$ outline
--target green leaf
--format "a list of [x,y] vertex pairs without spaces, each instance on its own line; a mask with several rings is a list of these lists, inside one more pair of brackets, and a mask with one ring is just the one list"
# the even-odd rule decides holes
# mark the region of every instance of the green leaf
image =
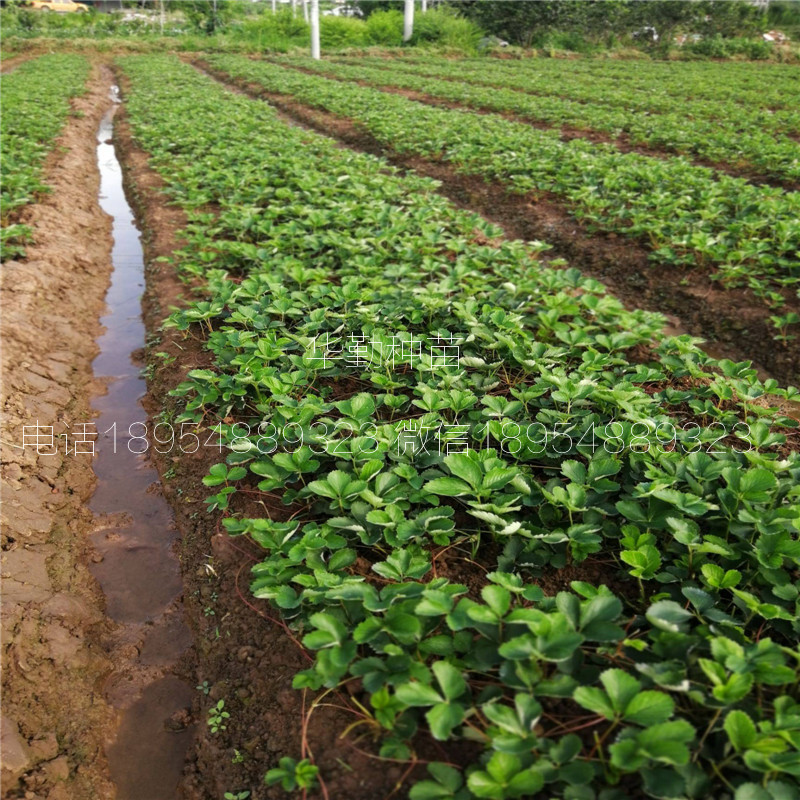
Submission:
[[455,454],[445,457],[444,461],[451,473],[462,479],[473,488],[477,488],[481,486],[483,474],[480,464],[476,463],[469,455],[463,454]]
[[732,705],[744,699],[749,693],[754,683],[754,678],[752,674],[731,674],[724,683],[713,688],[712,693],[716,699],[727,705]]
[[741,752],[750,747],[755,743],[758,734],[755,725],[751,719],[744,711],[738,710],[733,710],[725,717],[724,728],[734,748],[737,752]]
[[593,687],[580,687],[575,690],[572,698],[582,707],[601,715],[610,720],[615,719],[615,710],[607,694],[599,688]]
[[715,564],[707,563],[702,565],[701,569],[704,576],[710,586],[721,589],[733,588],[741,581],[742,575],[738,570],[724,570]]
[[454,795],[454,791],[433,781],[427,780],[423,780],[413,785],[408,793],[409,800],[452,800]]
[[753,783],[745,783],[737,787],[733,800],[774,800],[774,796],[768,791],[760,785]]
[[452,767],[442,763],[435,762],[428,765],[427,769],[436,779],[439,783],[447,788],[452,792],[457,791],[463,784],[463,777],[460,771]]
[[501,800],[505,797],[503,785],[491,778],[486,772],[481,771],[477,771],[470,774],[468,778],[467,783],[469,789],[476,798],[485,798],[489,800]]
[[436,779],[421,781],[412,786],[409,792],[409,800],[452,800],[463,785],[463,778],[460,772],[454,768],[442,763],[435,762],[428,765],[428,772]]
[[734,796],[734,800],[798,800],[800,794],[795,786],[791,786],[783,781],[778,781],[772,780],[767,782],[765,786],[750,782],[744,783],[738,786]]
[[520,736],[526,736],[529,732],[521,724],[519,719],[514,709],[495,701],[496,702],[487,703],[482,706],[483,713],[489,721],[501,728],[513,734]]
[[739,491],[746,500],[756,503],[764,503],[770,501],[771,493],[777,485],[777,480],[774,474],[768,470],[762,468],[750,469],[742,475],[739,486]]
[[579,600],[575,595],[568,592],[559,592],[556,596],[556,606],[566,618],[569,624],[573,629],[577,630],[580,623],[580,615],[581,609]]
[[485,771],[475,771],[468,777],[468,786],[475,797],[493,800],[504,800],[510,798],[532,797],[541,790],[544,784],[544,779],[540,773],[532,769],[522,769],[520,760],[514,755],[502,752],[495,752],[488,763]]
[[508,796],[515,798],[526,797],[531,797],[542,789],[544,785],[544,777],[530,768],[516,774],[511,780],[508,785]]
[[624,718],[626,720],[646,727],[668,721],[674,710],[674,701],[664,692],[652,691],[642,691],[632,698],[625,709]]
[[620,552],[620,558],[632,567],[631,573],[634,577],[648,579],[652,578],[661,566],[661,557],[657,549],[651,545],[645,544],[635,550],[625,550]]
[[425,483],[424,487],[425,491],[439,495],[457,497],[455,496],[472,495],[474,493],[470,486],[457,478],[447,477],[433,479]]
[[688,763],[689,751],[685,744],[695,738],[696,732],[692,725],[687,720],[675,720],[648,727],[640,732],[637,737],[640,744],[646,751],[651,758],[678,765]]
[[327,481],[321,480],[318,480],[308,483],[308,489],[318,495],[331,499],[335,499],[337,495],[332,486]]
[[437,661],[432,665],[432,669],[446,699],[453,700],[459,697],[465,692],[467,685],[460,671],[447,661]]
[[675,633],[680,632],[685,630],[687,621],[692,618],[692,614],[687,611],[674,601],[670,600],[660,600],[650,606],[646,613],[646,617],[649,622],[659,629]]
[[495,752],[487,765],[487,771],[494,780],[505,786],[521,768],[521,763],[518,757],[514,755],[501,752]]
[[442,616],[448,614],[452,610],[454,603],[454,598],[444,592],[431,589],[428,589],[416,607],[415,614],[423,616]]
[[681,591],[683,595],[687,598],[695,609],[702,614],[713,608],[714,604],[714,597],[707,592],[697,587],[689,586],[684,586]]
[[[685,800],[687,793],[686,781],[674,768],[642,769],[642,775],[647,795],[660,800]],[[696,797],[692,793],[689,797]]]
[[417,682],[409,682],[398,686],[396,690],[396,695],[401,702],[410,707],[431,706],[442,702],[444,698],[434,689],[430,686]]
[[347,631],[343,623],[335,617],[327,613],[319,612],[312,615],[309,619],[310,623],[319,630],[328,634],[337,642],[341,642],[347,637]]
[[672,489],[663,489],[653,492],[653,495],[659,499],[674,506],[684,513],[694,516],[698,516],[717,507],[692,494],[685,493]]
[[487,585],[481,591],[481,596],[496,616],[502,618],[508,613],[511,602],[511,593],[506,589],[497,585]]
[[701,539],[699,533],[699,527],[695,521],[683,518],[668,517],[666,521],[674,536],[677,541],[687,547],[694,546],[700,543]]
[[695,736],[695,731],[691,724],[684,720],[677,720],[651,726],[632,734],[633,729],[625,729],[617,742],[609,746],[612,764],[625,771],[638,771],[648,758],[649,759],[676,766],[686,765],[689,760],[689,751],[687,745]]
[[393,608],[385,617],[385,624],[386,630],[392,634],[401,643],[408,644],[412,643],[418,639],[421,633],[422,626],[420,621],[415,615],[395,611]]
[[582,608],[580,622],[581,631],[595,622],[610,622],[616,620],[622,612],[622,603],[615,595],[609,595],[599,594],[587,602]]
[[621,669],[614,668],[605,671],[599,676],[611,701],[612,706],[617,713],[623,714],[631,701],[640,690],[641,684],[637,679]]
[[451,737],[452,730],[463,722],[465,715],[465,710],[460,704],[454,703],[439,703],[432,708],[425,715],[432,734],[434,738],[440,741],[444,741]]
[[334,572],[344,569],[354,563],[357,559],[357,554],[355,550],[349,548],[345,548],[334,553],[328,561],[328,567],[329,571]]

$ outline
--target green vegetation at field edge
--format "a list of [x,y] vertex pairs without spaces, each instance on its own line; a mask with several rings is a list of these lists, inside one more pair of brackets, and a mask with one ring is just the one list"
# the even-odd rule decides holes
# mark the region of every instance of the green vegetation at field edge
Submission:
[[3,175],[3,186],[0,198],[0,218],[2,226],[0,254],[3,260],[25,254],[24,243],[32,241],[30,227],[14,222],[17,212],[26,205],[35,201],[36,195],[49,190],[41,175],[44,159],[54,148],[56,139],[70,111],[70,99],[84,92],[90,66],[85,58],[70,54],[53,54],[26,61],[2,79],[3,89],[0,101],[0,169]]

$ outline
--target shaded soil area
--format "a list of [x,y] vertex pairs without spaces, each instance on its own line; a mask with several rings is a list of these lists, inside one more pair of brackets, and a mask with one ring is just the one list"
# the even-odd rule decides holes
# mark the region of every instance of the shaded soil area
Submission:
[[[764,184],[790,191],[800,190],[800,182],[762,172],[756,166],[750,165],[737,166],[729,163],[710,160],[688,152],[680,152],[664,147],[635,143],[628,134],[624,132],[616,136],[594,129],[547,122],[525,114],[503,111],[487,106],[480,106],[448,100],[436,95],[394,86],[389,82],[362,80],[350,80],[330,74],[316,72],[298,65],[285,62],[274,62],[307,74],[396,94],[411,100],[442,108],[466,110],[479,114],[498,116],[510,121],[522,123],[541,130],[559,131],[561,140],[566,142],[576,139],[585,139],[594,143],[609,144],[624,153],[632,153],[665,160],[682,156],[698,166],[708,167],[722,173],[741,178],[758,185]],[[430,76],[438,79],[455,80],[441,76]]]
[[[195,638],[196,657],[184,661],[182,675],[198,687],[190,714],[199,724],[194,754],[185,771],[181,795],[189,800],[217,800],[226,792],[250,791],[252,800],[286,797],[284,789],[264,786],[264,774],[284,756],[313,757],[325,786],[312,796],[361,800],[378,800],[395,796],[409,771],[405,765],[376,761],[370,753],[371,742],[340,741],[340,733],[357,718],[347,696],[331,695],[311,713],[315,695],[291,689],[293,675],[310,665],[309,657],[291,632],[273,614],[267,602],[253,599],[249,590],[249,569],[259,558],[258,548],[247,540],[230,538],[220,527],[220,513],[208,513],[203,499],[211,493],[201,482],[211,465],[220,461],[219,449],[214,446],[213,421],[199,427],[199,446],[172,450],[156,457],[165,495],[172,505],[181,534],[181,562],[184,579],[184,608]],[[192,369],[209,365],[212,360],[198,329],[186,333],[160,328],[171,307],[189,300],[193,288],[177,279],[173,266],[156,259],[170,255],[180,245],[179,232],[186,222],[182,210],[167,205],[159,176],[149,168],[147,155],[134,143],[123,107],[116,117],[115,140],[125,173],[126,188],[144,235],[146,263],[145,321],[152,337],[145,356],[150,367],[148,411],[153,414],[164,408],[169,415],[180,406],[169,394]],[[238,492],[232,511],[284,519],[288,511],[276,497]],[[230,717],[216,734],[206,725],[209,710],[222,700]],[[127,84],[120,75],[123,98]]]
[[[112,667],[102,643],[114,630],[103,614],[103,597],[88,569],[93,518],[86,505],[96,483],[90,455],[67,452],[67,436],[91,421],[90,396],[104,388],[93,384],[92,365],[110,270],[110,220],[97,205],[99,179],[95,158],[95,133],[102,113],[108,107],[109,74],[94,64],[87,94],[72,101],[74,110],[43,171],[53,191],[22,211],[20,220],[33,228],[35,237],[23,260],[6,262],[2,267],[3,411],[2,434],[2,527],[3,638],[2,797],[32,800],[104,799],[113,797],[102,744],[114,721],[99,688]],[[40,447],[29,437],[38,435]]]
[[[800,381],[800,348],[774,341],[769,309],[748,289],[723,289],[700,269],[660,268],[652,263],[645,243],[613,233],[594,232],[573,218],[564,204],[551,194],[520,195],[511,193],[502,184],[459,173],[451,164],[392,152],[350,119],[312,108],[288,95],[268,92],[256,84],[238,80],[213,69],[200,59],[194,64],[227,85],[270,102],[291,120],[334,138],[356,149],[386,158],[391,164],[439,180],[439,191],[461,207],[476,212],[502,227],[508,237],[543,241],[553,246],[547,253],[550,259],[566,258],[570,265],[603,281],[615,295],[632,308],[647,308],[667,314],[671,332],[688,332],[708,340],[705,349],[714,357],[753,361],[763,374],[768,374],[786,385]],[[785,311],[800,310],[797,299],[787,301]]]

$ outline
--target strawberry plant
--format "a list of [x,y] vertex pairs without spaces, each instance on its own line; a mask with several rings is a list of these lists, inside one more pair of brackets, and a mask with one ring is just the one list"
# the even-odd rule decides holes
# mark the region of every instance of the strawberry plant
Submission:
[[[191,371],[176,393],[184,407],[180,419],[217,430],[221,457],[205,479],[230,535],[249,537],[264,553],[251,572],[254,602],[270,602],[311,657],[292,683],[308,693],[351,688],[356,722],[348,732],[377,756],[417,764],[434,751],[464,759],[452,743],[468,743],[472,755],[457,766],[436,760],[410,791],[411,798],[600,797],[746,797],[756,790],[790,798],[798,776],[798,603],[800,461],[796,453],[796,422],[780,409],[796,392],[759,379],[749,364],[712,360],[688,337],[667,337],[660,315],[627,310],[598,283],[571,269],[549,269],[537,259],[542,248],[502,240],[499,229],[443,200],[431,181],[392,171],[379,159],[339,148],[331,140],[285,125],[268,105],[225,90],[175,58],[136,55],[120,62],[130,81],[129,114],[135,136],[191,220],[174,267],[200,287],[197,298],[172,314],[168,324],[205,342],[209,366]],[[266,777],[291,792],[325,780],[317,764],[285,758]],[[258,515],[241,497],[280,496],[287,514]],[[437,363],[422,341],[457,345],[458,358]]]
[[212,67],[230,76],[293,97],[309,105],[347,117],[393,151],[452,163],[459,171],[504,183],[510,191],[524,193],[548,192],[562,197],[572,213],[592,230],[607,230],[650,241],[653,262],[680,268],[701,267],[725,287],[747,286],[771,304],[777,286],[796,292],[800,276],[796,254],[800,241],[800,194],[766,186],[757,186],[677,158],[664,160],[627,152],[579,138],[562,142],[557,132],[540,130],[496,116],[432,107],[400,96],[234,55],[213,55],[205,59]]
[[288,793],[297,789],[308,790],[315,786],[318,769],[306,759],[298,761],[289,757],[285,757],[280,759],[280,766],[269,770],[265,777],[265,783],[270,786],[279,783]]
[[0,220],[2,227],[0,254],[3,260],[24,255],[24,243],[30,241],[31,231],[26,225],[16,222],[19,212],[24,206],[35,201],[36,196],[48,190],[41,176],[43,161],[53,147],[70,110],[70,99],[84,92],[90,64],[83,57],[72,54],[50,54],[26,61],[4,78],[0,114],[2,121],[0,128],[0,168],[3,174],[3,187],[0,196]]
[[[539,96],[557,95],[586,103],[597,103],[603,106],[630,108],[652,114],[684,110],[688,117],[720,118],[735,112],[749,119],[749,112],[762,114],[764,126],[770,129],[784,126],[793,133],[800,129],[800,120],[789,93],[796,80],[791,68],[785,66],[741,63],[737,64],[638,62],[634,71],[629,64],[612,60],[573,59],[567,63],[545,59],[525,59],[512,61],[477,59],[438,59],[426,53],[424,57],[410,53],[401,59],[359,58],[358,63],[413,74],[440,74],[476,83],[513,86]],[[341,57],[337,61],[353,64],[355,58]],[[769,85],[763,81],[768,74]]]
[[[639,104],[631,104],[632,92],[628,86],[619,89],[593,75],[585,84],[561,70],[557,80],[548,84],[549,91],[534,83],[529,75],[500,67],[473,66],[441,60],[410,64],[405,60],[368,66],[361,61],[351,64],[286,57],[279,62],[287,67],[297,66],[344,80],[367,82],[374,86],[408,89],[466,106],[514,114],[552,124],[557,133],[559,125],[618,136],[623,131],[633,143],[668,149],[677,154],[692,154],[706,159],[763,169],[767,174],[790,181],[800,178],[800,145],[778,127],[790,121],[789,132],[800,130],[800,118],[783,114],[771,117],[759,108],[750,108],[734,102],[725,104],[690,100],[684,97],[665,102],[663,97],[654,103],[650,95]],[[574,99],[565,95],[575,85]],[[658,113],[649,113],[655,104]]]

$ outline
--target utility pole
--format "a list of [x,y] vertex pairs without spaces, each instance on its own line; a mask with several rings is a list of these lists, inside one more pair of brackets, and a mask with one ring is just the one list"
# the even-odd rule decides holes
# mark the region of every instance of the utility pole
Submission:
[[415,0],[405,0],[404,12],[403,41],[407,43],[411,39],[413,34],[414,12]]
[[320,29],[319,6],[319,0],[311,0],[310,24],[311,42],[311,57],[316,60],[320,60]]

